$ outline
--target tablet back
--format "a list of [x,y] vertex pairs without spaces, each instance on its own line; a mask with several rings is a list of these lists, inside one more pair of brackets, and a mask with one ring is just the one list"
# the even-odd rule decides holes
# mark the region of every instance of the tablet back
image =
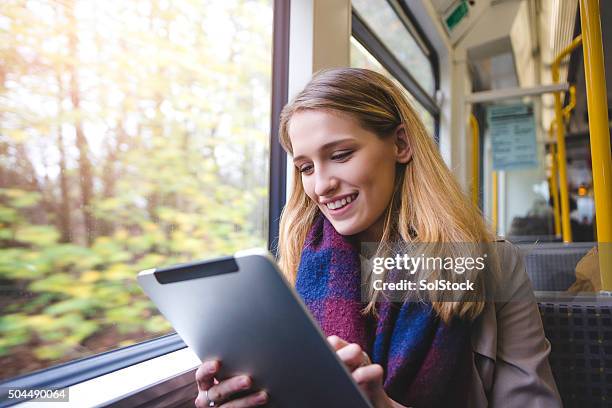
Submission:
[[299,297],[281,275],[269,253],[259,252],[159,269],[143,271],[138,275],[138,282],[188,346],[192,348],[201,360],[219,359],[223,362],[219,378],[243,374],[251,375],[255,389],[266,389],[270,397],[269,407],[309,408],[313,407],[362,408],[371,407],[343,364],[331,348]]

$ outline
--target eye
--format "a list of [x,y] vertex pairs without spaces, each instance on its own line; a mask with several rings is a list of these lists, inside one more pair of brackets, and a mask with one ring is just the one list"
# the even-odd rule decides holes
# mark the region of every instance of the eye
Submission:
[[307,174],[311,172],[312,171],[313,165],[309,164],[307,164],[300,167],[299,168],[299,172],[303,174]]
[[341,161],[346,159],[349,158],[353,151],[349,150],[345,151],[338,152],[332,155],[331,158],[332,160]]

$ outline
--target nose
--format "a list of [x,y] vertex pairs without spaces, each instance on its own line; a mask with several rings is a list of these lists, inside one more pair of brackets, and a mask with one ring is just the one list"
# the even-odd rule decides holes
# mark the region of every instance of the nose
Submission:
[[316,172],[315,185],[315,194],[320,197],[330,195],[338,186],[338,181],[336,177],[328,173],[323,171]]

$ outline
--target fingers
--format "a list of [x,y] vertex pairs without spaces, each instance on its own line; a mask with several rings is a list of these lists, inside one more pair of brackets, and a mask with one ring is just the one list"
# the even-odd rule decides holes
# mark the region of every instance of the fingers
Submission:
[[196,407],[201,408],[208,407],[210,402],[214,401],[216,407],[231,408],[253,407],[263,405],[268,402],[268,396],[266,392],[262,391],[237,398],[235,394],[244,392],[252,387],[252,381],[250,377],[246,375],[235,376],[219,382],[215,377],[219,370],[221,365],[220,361],[213,360],[209,360],[202,363],[196,371],[196,380],[199,392],[195,402]]
[[198,386],[198,391],[204,391],[210,389],[214,384],[214,376],[218,371],[220,367],[220,362],[215,360],[207,360],[202,363],[198,368],[196,372],[196,382]]
[[243,408],[263,405],[268,402],[268,394],[264,391],[260,391],[260,392],[253,394],[247,396],[239,399],[233,400],[220,406],[220,408]]
[[218,406],[220,402],[232,399],[232,395],[242,391],[245,391],[251,388],[252,384],[251,378],[245,375],[241,375],[224,380],[213,386],[208,391],[208,399],[215,402]]
[[242,375],[229,378],[211,386],[207,391],[200,391],[196,400],[196,407],[208,407],[210,402],[214,402],[216,407],[246,407],[262,405],[267,401],[267,393],[263,392],[256,393],[243,397],[238,397],[237,393],[243,392],[251,388],[252,384],[251,378],[245,375]]
[[352,343],[340,349],[336,352],[338,356],[348,367],[352,371],[358,368],[358,367],[370,364],[370,361],[367,355],[361,348],[357,343]]
[[338,350],[348,345],[349,343],[339,337],[335,335],[334,335],[327,337],[328,342],[331,344],[334,349],[334,350]]
[[382,366],[378,364],[371,364],[356,369],[352,373],[353,378],[375,407],[384,407],[399,406],[392,401],[386,393],[383,384],[384,371]]
[[382,386],[383,375],[384,371],[382,366],[378,364],[371,364],[366,366],[360,367],[352,372],[353,379],[361,386],[365,386],[367,388]]
[[339,357],[349,368],[352,371],[358,367],[370,364],[371,362],[368,356],[357,343],[349,343],[337,336],[333,335],[327,338],[328,341],[336,351]]

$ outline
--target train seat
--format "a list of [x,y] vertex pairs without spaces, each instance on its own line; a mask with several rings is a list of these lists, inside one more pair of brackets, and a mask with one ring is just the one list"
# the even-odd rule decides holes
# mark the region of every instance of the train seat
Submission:
[[532,282],[534,290],[539,291],[565,291],[576,281],[575,268],[579,260],[585,256],[590,249],[594,247],[597,243],[587,242],[566,244],[562,243],[552,243],[520,244],[518,246],[525,255],[525,262],[526,270]]
[[566,299],[542,300],[538,302],[546,335],[551,343],[550,363],[565,407],[611,407],[612,399],[612,298],[583,300],[575,297]]

